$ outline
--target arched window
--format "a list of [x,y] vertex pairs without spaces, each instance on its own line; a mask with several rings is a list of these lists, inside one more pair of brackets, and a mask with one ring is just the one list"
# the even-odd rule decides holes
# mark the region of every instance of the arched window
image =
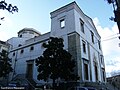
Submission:
[[30,51],[34,50],[34,46],[31,46],[30,49]]
[[20,53],[22,54],[24,52],[23,48]]

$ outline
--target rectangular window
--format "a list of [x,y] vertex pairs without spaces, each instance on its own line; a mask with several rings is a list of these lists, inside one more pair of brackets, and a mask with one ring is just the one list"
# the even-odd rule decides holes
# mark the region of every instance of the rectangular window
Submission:
[[106,69],[102,68],[102,73],[103,81],[105,81],[105,70]]
[[60,27],[63,28],[65,27],[65,19],[61,19],[63,20],[60,20]]
[[98,70],[96,65],[94,65],[95,73],[96,82],[98,79]]
[[84,63],[84,76],[85,80],[88,80],[89,79],[88,74],[88,64]]
[[84,41],[82,41],[83,48],[83,52],[86,53],[86,42]]
[[81,18],[80,21],[81,30],[84,34],[84,23]]
[[27,64],[27,69],[26,78],[33,78],[33,64]]
[[94,34],[91,30],[91,35],[92,43],[94,43]]
[[33,78],[33,72],[34,64],[34,60],[27,60],[26,63],[27,63],[26,72],[26,78],[31,79]]
[[99,40],[98,41],[98,45],[100,50],[101,50],[101,44]]
[[100,55],[101,64],[104,64],[104,59],[103,55]]

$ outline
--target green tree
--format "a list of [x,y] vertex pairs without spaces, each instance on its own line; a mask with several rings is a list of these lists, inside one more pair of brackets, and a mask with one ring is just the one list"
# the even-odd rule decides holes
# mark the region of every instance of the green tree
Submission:
[[108,0],[106,1],[110,4],[113,3],[113,0]]
[[[18,10],[17,6],[13,6],[12,4],[5,3],[7,2],[5,0],[1,0],[3,1],[0,1],[0,9],[5,10],[6,10],[11,13],[13,14],[14,12],[18,12]],[[3,20],[4,18],[5,17],[0,17],[0,20]],[[0,23],[0,25],[1,25],[1,24]]]
[[72,55],[67,51],[63,49],[64,45],[63,43],[63,39],[62,38],[50,37],[50,41],[49,39],[48,43],[43,43],[43,47],[46,48],[44,52],[43,51],[43,55],[37,58],[36,61],[36,65],[38,69],[39,74],[38,74],[37,78],[38,80],[42,80],[42,78],[45,82],[46,81],[50,79],[54,80],[53,81],[53,89],[55,86],[55,82],[58,78],[62,79],[66,81],[70,80],[74,80],[78,78],[77,77],[73,72],[74,72],[75,62],[75,61],[71,59]]
[[13,12],[18,12],[18,10],[17,6],[13,6],[12,4],[7,4],[5,1],[5,0],[1,1],[0,2],[0,9],[5,10],[6,10],[11,13],[13,14]]
[[[107,0],[108,3],[113,5],[113,10],[114,8],[113,12],[114,10],[114,17],[112,17],[109,19],[116,22],[119,30],[119,35],[120,33],[120,0]],[[120,40],[120,35],[119,38]]]
[[3,50],[2,51],[1,53],[0,51],[0,77],[4,77],[8,74],[13,71],[12,67],[11,66],[11,61],[8,57],[8,55],[7,51]]

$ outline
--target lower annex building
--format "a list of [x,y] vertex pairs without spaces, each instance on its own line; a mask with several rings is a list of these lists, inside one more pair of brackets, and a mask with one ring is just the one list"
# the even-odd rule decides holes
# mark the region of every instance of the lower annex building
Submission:
[[77,63],[75,73],[79,75],[77,76],[80,76],[80,81],[87,82],[106,82],[105,68],[104,59],[101,46],[101,38],[96,29],[92,20],[89,16],[85,15],[78,5],[77,6],[76,2],[73,2],[60,8],[50,13],[51,17],[51,31],[47,33],[41,35],[40,32],[39,32],[32,28],[25,28],[19,31],[18,33],[18,37],[14,37],[10,38],[7,42],[11,45],[9,51],[9,56],[12,60],[12,66],[14,70],[14,72],[10,74],[10,80],[16,78],[19,76],[27,78],[31,78],[33,80],[37,83],[41,83],[43,81],[38,81],[37,78],[37,73],[38,75],[36,64],[35,66],[35,61],[34,59],[42,55],[44,49],[42,46],[43,43],[48,41],[50,37],[59,37],[64,39],[64,49],[68,50],[72,55],[76,62]]

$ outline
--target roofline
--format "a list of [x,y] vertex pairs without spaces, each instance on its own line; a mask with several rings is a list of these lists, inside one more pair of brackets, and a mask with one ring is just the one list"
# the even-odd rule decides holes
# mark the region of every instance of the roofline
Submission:
[[[73,5],[73,7],[68,9],[69,10],[74,8],[76,11],[80,12],[84,15],[86,16],[86,15],[77,4],[76,1],[74,1],[70,3],[59,8],[51,12],[50,13],[51,17],[52,15],[53,14],[59,12],[67,8],[68,7]],[[90,18],[90,17],[89,16],[89,18]]]
[[[99,37],[101,38],[101,37],[97,30],[92,18],[89,17],[89,16],[85,14],[85,16],[89,18],[92,22],[93,26],[96,30],[98,32],[96,32]],[[89,22],[88,21],[88,23],[89,23]]]
[[74,1],[70,3],[59,8],[49,13],[51,14],[57,12],[62,9],[69,6],[69,5],[76,4],[76,2]]
[[7,41],[1,41],[0,39],[0,44],[9,46],[9,42],[8,44]]

